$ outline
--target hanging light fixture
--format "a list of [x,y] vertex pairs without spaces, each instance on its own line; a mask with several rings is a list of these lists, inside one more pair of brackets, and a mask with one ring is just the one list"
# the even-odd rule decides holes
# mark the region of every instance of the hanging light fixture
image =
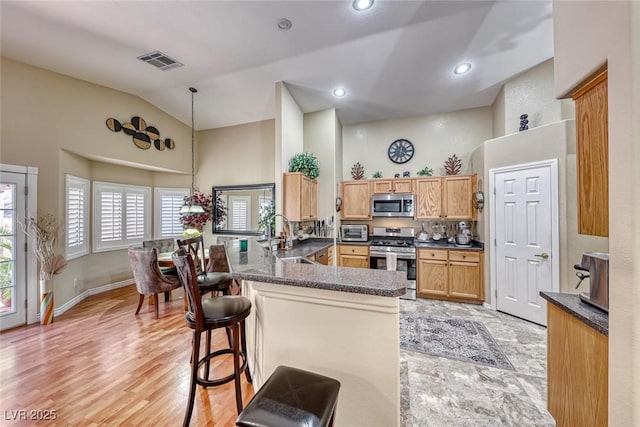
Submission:
[[[190,196],[192,196],[195,192],[195,155],[194,146],[195,142],[194,117],[194,94],[197,93],[197,89],[189,86],[189,90],[191,93],[191,191]],[[204,213],[203,207],[199,205],[193,205],[191,197],[190,197],[189,202],[181,207],[180,213]]]

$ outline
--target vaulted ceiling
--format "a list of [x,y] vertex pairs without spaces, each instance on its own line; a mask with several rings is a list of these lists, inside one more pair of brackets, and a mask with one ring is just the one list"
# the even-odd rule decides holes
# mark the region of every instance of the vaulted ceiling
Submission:
[[[284,81],[304,113],[335,107],[343,125],[491,105],[504,80],[553,57],[551,1],[415,1],[377,0],[371,9],[357,13],[350,0],[244,1],[4,1],[0,3],[1,27],[1,53],[5,57],[136,95],[190,125],[191,118],[190,86],[197,87],[195,121],[196,129],[207,129],[273,118],[275,114],[275,82]],[[185,65],[164,72],[136,58],[157,49]],[[457,77],[451,71],[461,61],[474,64],[470,72]],[[288,18],[294,25],[286,32],[277,28],[279,18]],[[348,94],[342,98],[333,97],[332,88],[343,86]]]

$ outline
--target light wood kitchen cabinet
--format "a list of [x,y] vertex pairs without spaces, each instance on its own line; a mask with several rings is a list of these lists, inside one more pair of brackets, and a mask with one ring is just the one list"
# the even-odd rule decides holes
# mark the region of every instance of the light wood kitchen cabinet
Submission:
[[404,193],[412,193],[412,183],[411,179],[375,179],[369,181],[371,184],[371,190],[372,194]]
[[608,133],[607,70],[589,81],[573,94],[575,105],[577,175],[578,233],[583,234],[601,236],[608,236],[609,211],[608,203]]
[[317,181],[311,179],[299,172],[283,173],[283,192],[284,198],[283,211],[284,215],[291,221],[305,221],[312,220],[317,218]]
[[418,248],[417,277],[417,296],[422,297],[481,303],[484,298],[483,267],[483,253],[475,251],[462,251]]
[[341,184],[342,205],[341,212],[341,219],[371,219],[371,198],[369,181],[363,180],[355,180],[353,181],[343,181]]
[[429,297],[433,296],[440,297],[446,297],[448,292],[448,275],[447,250],[429,250],[419,249],[419,256],[417,268],[417,295],[420,297]]
[[361,245],[338,245],[338,266],[345,267],[365,268],[369,268],[369,247]]
[[477,186],[477,174],[471,175],[457,175],[441,177],[418,178],[414,180],[414,190],[416,197],[414,210],[416,220],[477,220],[477,212],[473,205],[473,194]]
[[548,303],[547,354],[547,368],[548,390],[547,399],[549,412],[554,418],[558,427],[598,427],[607,425],[608,415],[608,337],[553,304]]

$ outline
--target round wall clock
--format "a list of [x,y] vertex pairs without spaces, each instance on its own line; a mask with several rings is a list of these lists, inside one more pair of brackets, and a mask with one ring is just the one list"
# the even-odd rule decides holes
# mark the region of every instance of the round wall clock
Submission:
[[413,144],[409,141],[405,139],[398,139],[390,144],[388,151],[388,155],[389,159],[395,163],[400,164],[406,163],[413,157],[414,153],[414,148]]

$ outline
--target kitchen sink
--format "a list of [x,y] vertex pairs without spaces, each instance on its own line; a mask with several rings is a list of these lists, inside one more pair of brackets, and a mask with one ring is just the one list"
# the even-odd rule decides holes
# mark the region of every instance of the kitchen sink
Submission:
[[314,264],[318,265],[319,263],[316,262],[309,259],[305,257],[299,256],[295,256],[297,257],[283,257],[279,258],[281,262],[282,261],[287,263],[308,264]]

